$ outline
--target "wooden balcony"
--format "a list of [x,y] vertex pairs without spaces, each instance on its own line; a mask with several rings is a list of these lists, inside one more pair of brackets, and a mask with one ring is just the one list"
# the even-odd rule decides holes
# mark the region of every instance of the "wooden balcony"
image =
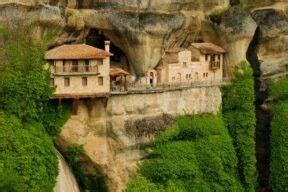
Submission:
[[62,67],[56,67],[54,72],[53,75],[58,76],[69,76],[86,75],[95,75],[99,74],[98,67],[99,66],[78,66],[64,67],[60,66]]
[[215,70],[220,69],[220,61],[211,61],[210,64],[210,70]]

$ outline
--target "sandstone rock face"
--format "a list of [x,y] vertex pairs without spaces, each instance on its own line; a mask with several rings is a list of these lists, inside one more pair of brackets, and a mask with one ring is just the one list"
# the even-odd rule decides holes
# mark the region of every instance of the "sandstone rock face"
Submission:
[[263,75],[270,75],[277,74],[285,72],[288,72],[288,19],[287,21],[288,16],[283,10],[279,10],[269,8],[265,9],[254,10],[252,14],[254,19],[257,23],[259,27],[260,31],[259,38],[259,47],[258,58],[261,62],[261,70]]
[[[138,94],[111,96],[108,101],[107,107],[105,110],[103,100],[88,101],[80,103],[78,114],[77,116],[72,116],[70,120],[65,124],[57,141],[57,145],[62,148],[75,144],[84,144],[85,154],[91,161],[107,179],[109,191],[114,192],[119,192],[123,190],[129,178],[136,174],[136,166],[147,155],[144,151],[148,149],[144,146],[153,138],[153,134],[149,134],[149,130],[141,130],[131,129],[131,123],[144,119],[155,118],[152,122],[155,126],[164,112],[173,115],[178,115],[198,113],[217,113],[220,108],[221,102],[221,93],[219,87],[205,87],[201,88],[191,88],[187,90],[148,94]],[[154,127],[149,127],[151,133],[156,132]]]

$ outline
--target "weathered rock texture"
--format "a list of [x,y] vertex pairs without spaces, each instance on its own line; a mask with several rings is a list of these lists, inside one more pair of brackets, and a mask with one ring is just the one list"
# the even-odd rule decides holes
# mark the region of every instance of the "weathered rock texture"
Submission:
[[[221,102],[221,93],[219,87],[213,87],[193,88],[180,91],[172,91],[160,93],[123,95],[113,96],[109,98],[107,108],[104,108],[104,103],[102,100],[86,101],[81,102],[79,108],[78,115],[73,117],[65,124],[56,144],[62,148],[74,144],[84,144],[85,153],[89,158],[91,162],[99,168],[99,173],[103,174],[107,179],[109,191],[114,192],[121,191],[130,177],[136,174],[136,165],[145,157],[147,148],[144,146],[156,133],[166,127],[165,123],[171,123],[171,119],[167,118],[164,113],[170,114],[174,116],[178,115],[198,113],[217,113],[220,108]],[[145,129],[145,124],[148,125],[151,131]],[[133,130],[133,124],[137,127]],[[152,126],[150,128],[149,120]],[[139,124],[140,126],[134,124]]]
[[[283,65],[288,51],[283,46],[287,44],[287,12],[288,2],[284,0],[233,0],[234,5],[240,5],[239,9],[233,8],[229,10],[229,0],[163,0],[159,1],[149,0],[54,0],[0,0],[0,22],[21,23],[38,23],[37,35],[41,37],[46,34],[48,29],[55,29],[60,32],[58,39],[54,46],[62,43],[83,42],[90,29],[99,29],[118,47],[125,53],[129,61],[132,72],[139,76],[143,76],[148,69],[157,66],[166,48],[178,46],[188,46],[190,42],[201,41],[211,41],[225,47],[228,51],[226,59],[226,74],[231,77],[231,68],[240,61],[246,59],[246,51],[257,26],[261,27],[261,34],[264,34],[259,53],[260,59],[264,61],[263,70],[264,74],[276,73],[284,69]],[[213,17],[218,18],[218,22],[213,21]]]

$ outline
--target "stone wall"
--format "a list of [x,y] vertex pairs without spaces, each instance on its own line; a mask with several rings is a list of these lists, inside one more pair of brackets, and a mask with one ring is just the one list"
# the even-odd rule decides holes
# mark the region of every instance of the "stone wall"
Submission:
[[152,139],[153,136],[141,136],[131,133],[127,134],[127,122],[134,122],[140,119],[153,118],[157,121],[164,113],[170,114],[174,116],[179,115],[198,113],[217,113],[221,105],[221,93],[219,87],[215,86],[210,87],[192,88],[183,90],[162,92],[161,93],[117,95],[113,95],[109,98],[106,110],[104,107],[104,99],[89,100],[84,100],[80,102],[77,116],[72,116],[64,126],[60,135],[56,140],[57,145],[62,149],[73,144],[83,144],[86,155],[90,159],[92,164],[97,167],[100,173],[107,177],[107,183],[109,190],[114,192],[121,191],[125,186],[129,178],[136,174],[136,165],[145,157],[146,143]]

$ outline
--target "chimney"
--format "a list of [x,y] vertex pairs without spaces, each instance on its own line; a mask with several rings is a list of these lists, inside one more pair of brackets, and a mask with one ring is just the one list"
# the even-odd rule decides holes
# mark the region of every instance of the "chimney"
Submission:
[[105,50],[106,52],[110,52],[110,41],[106,40],[108,41],[105,41]]

